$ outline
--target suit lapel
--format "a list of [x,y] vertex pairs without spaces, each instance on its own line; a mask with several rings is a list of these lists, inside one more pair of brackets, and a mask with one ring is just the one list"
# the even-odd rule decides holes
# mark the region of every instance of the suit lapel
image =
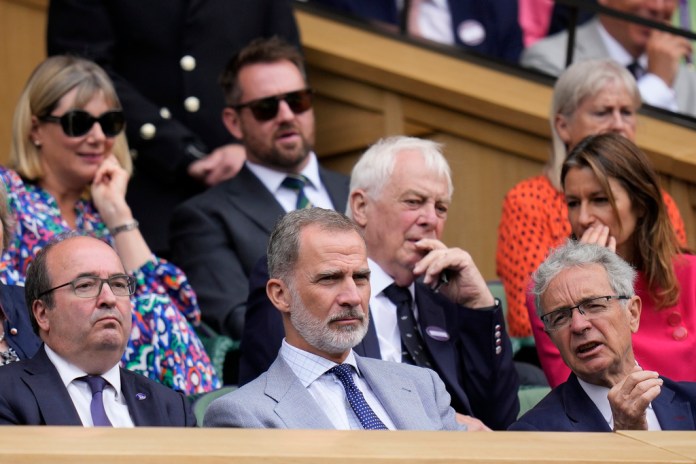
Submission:
[[51,362],[42,345],[42,347],[32,359],[26,361],[25,371],[27,375],[23,376],[23,380],[34,395],[38,407],[46,425],[66,425],[83,426],[81,420],[56,368]]
[[573,61],[593,59],[602,59],[610,56],[602,39],[599,30],[600,24],[599,19],[594,18],[585,25],[578,29],[578,34],[576,40],[575,50],[576,50]]
[[320,178],[328,193],[335,210],[340,212],[344,212],[347,204],[349,187],[349,178],[341,174],[326,170],[320,167],[319,172]]
[[605,419],[592,401],[581,387],[575,375],[571,374],[569,377],[562,394],[565,412],[573,426],[579,431],[611,431],[611,430]]
[[158,403],[146,382],[141,382],[138,375],[120,368],[121,389],[131,417],[135,426],[162,426],[171,425],[164,421],[161,412],[158,407]]
[[673,390],[663,385],[661,392],[657,398],[652,403],[653,409],[662,429],[665,430],[695,430],[696,428],[694,419],[690,405],[687,401],[679,399]]
[[[368,326],[368,330],[365,336],[353,349],[358,355],[376,359],[381,359],[381,353],[375,327],[371,322]],[[372,316],[370,312],[370,321],[373,321]]]
[[422,405],[416,387],[410,379],[379,369],[374,369],[371,364],[356,356],[358,367],[364,378],[391,418],[397,430],[422,430],[425,425],[431,422]]
[[[454,328],[448,326],[443,307],[435,301],[432,294],[422,284],[416,283],[416,300],[418,311],[418,318],[421,335],[431,355],[432,361],[438,366],[436,370],[448,386],[448,390],[452,393],[456,390],[460,401],[466,409],[458,412],[470,414],[472,410],[466,395],[461,389],[459,380],[457,376],[456,359],[454,351],[455,343],[450,339],[457,334],[452,332]],[[448,333],[450,340],[444,341],[438,341],[428,334],[429,328]]]
[[335,428],[329,419],[323,412],[312,396],[302,384],[282,358],[278,356],[267,372],[267,381],[264,393],[278,403],[273,410],[289,429],[331,429]]
[[225,196],[227,200],[234,204],[237,209],[269,234],[270,234],[277,221],[285,212],[273,195],[245,164],[242,169],[232,181],[225,184]]

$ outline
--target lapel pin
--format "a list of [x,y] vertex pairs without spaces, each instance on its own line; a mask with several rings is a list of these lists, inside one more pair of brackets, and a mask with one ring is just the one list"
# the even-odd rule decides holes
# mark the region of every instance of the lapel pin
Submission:
[[140,393],[140,392],[136,394],[136,398],[141,401],[146,399],[147,397],[148,396],[144,393]]
[[428,335],[435,340],[444,342],[449,340],[449,335],[446,330],[436,326],[428,326],[425,330]]

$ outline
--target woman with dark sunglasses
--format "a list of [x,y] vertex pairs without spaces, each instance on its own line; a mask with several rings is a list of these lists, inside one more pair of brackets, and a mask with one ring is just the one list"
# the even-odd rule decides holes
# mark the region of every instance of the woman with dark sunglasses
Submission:
[[124,132],[125,123],[118,98],[110,79],[98,65],[76,57],[54,56],[41,63],[33,72],[20,98],[14,115],[11,160],[15,170],[0,168],[0,178],[7,184],[9,203],[17,222],[16,235],[5,251],[0,276],[7,283],[23,284],[27,269],[36,253],[57,234],[74,230],[99,238],[114,246],[125,267],[136,280],[137,286],[133,301],[133,330],[123,361],[124,366],[189,394],[209,391],[221,385],[204,349],[193,328],[201,318],[195,295],[182,271],[173,265],[153,255],[141,234],[125,199],[126,188],[132,165]]

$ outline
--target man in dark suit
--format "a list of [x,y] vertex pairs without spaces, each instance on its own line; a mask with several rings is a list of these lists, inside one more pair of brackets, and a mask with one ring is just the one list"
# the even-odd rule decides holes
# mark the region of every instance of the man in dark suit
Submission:
[[127,119],[126,131],[129,144],[135,153],[135,171],[127,192],[127,200],[151,249],[160,256],[168,256],[168,225],[175,206],[203,190],[235,175],[244,163],[244,149],[223,126],[220,117],[225,102],[218,84],[219,76],[230,57],[255,38],[279,35],[299,47],[299,38],[290,0],[264,0],[242,1],[218,0],[121,0],[117,1],[51,0],[48,13],[47,48],[49,54],[76,54],[94,60],[104,68],[113,80]]
[[70,425],[126,427],[137,426],[195,426],[195,421],[187,400],[183,395],[140,375],[125,370],[118,367],[131,331],[131,296],[135,289],[135,279],[127,274],[117,254],[108,244],[91,237],[73,236],[52,243],[39,252],[26,276],[26,299],[33,327],[44,343],[35,356],[2,367],[0,387],[0,424],[25,425]]
[[[437,144],[427,140],[403,137],[395,137],[378,142],[364,154],[352,171],[349,214],[364,232],[368,248],[372,294],[370,301],[371,324],[365,338],[354,348],[357,354],[391,361],[405,362],[431,368],[439,374],[451,395],[453,408],[466,416],[474,416],[493,429],[504,429],[514,421],[519,410],[517,393],[518,379],[512,360],[511,344],[506,334],[500,302],[494,299],[470,255],[460,248],[449,248],[440,241],[450,204],[452,189],[450,169]],[[255,287],[250,294],[249,311],[242,344],[241,382],[250,380],[268,367],[267,353],[278,348],[283,334],[277,317]],[[407,294],[406,310],[402,314],[393,293]],[[254,274],[257,285],[265,284],[262,270]],[[409,340],[418,340],[413,346]]]
[[369,323],[370,272],[365,242],[358,227],[343,214],[322,208],[311,208],[290,212],[281,219],[271,235],[268,248],[268,259],[271,278],[267,284],[267,294],[282,316],[286,335],[276,359],[267,373],[245,386],[214,401],[205,414],[204,425],[216,427],[295,428],[394,430],[466,430],[458,421],[443,383],[432,370],[367,358],[355,354],[352,349],[366,334]]
[[637,364],[632,347],[631,335],[638,330],[641,310],[641,298],[634,293],[635,270],[607,247],[570,241],[550,255],[533,276],[537,307],[546,330],[572,372],[567,381],[557,387],[532,409],[511,426],[510,430],[571,431],[599,432],[617,430],[696,430],[696,382],[676,382],[660,376],[657,372],[644,370]]
[[186,202],[175,210],[171,227],[172,260],[184,270],[197,293],[204,320],[216,330],[236,338],[241,337],[248,291],[248,276],[255,263],[264,254],[269,234],[278,218],[289,211],[311,205],[340,210],[345,207],[348,189],[348,177],[321,168],[312,149],[315,137],[311,90],[308,86],[302,57],[295,48],[279,39],[255,40],[230,61],[222,77],[227,105],[223,112],[223,121],[230,132],[245,145],[248,160],[237,176]]

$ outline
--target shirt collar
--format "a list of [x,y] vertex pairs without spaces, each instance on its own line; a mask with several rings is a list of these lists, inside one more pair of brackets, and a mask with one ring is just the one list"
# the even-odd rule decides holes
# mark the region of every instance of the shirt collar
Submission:
[[[56,368],[65,388],[76,379],[88,375],[85,371],[66,360],[50,348],[48,345],[44,344],[45,351],[50,360]],[[118,364],[101,375],[116,391],[117,400],[121,391],[120,372],[120,368]]]
[[[254,163],[247,160],[246,165],[259,179],[270,192],[275,194],[281,186],[283,180],[287,177],[288,173],[270,168],[269,167]],[[310,152],[308,156],[308,162],[304,169],[299,173],[307,179],[307,183],[305,188],[318,189],[321,184],[321,180],[319,172],[319,164],[314,152]]]
[[[598,31],[602,41],[607,49],[611,58],[623,66],[627,66],[633,63],[634,59],[628,52],[605,28],[599,20],[598,22]],[[645,69],[647,69],[647,54],[642,54],[638,59],[638,63]]]
[[[614,427],[613,416],[608,398],[609,388],[602,386],[591,384],[577,377],[578,382],[588,396],[598,409],[605,420],[611,429]],[[650,403],[647,408],[652,410],[652,404]]]
[[[375,297],[379,295],[388,287],[394,283],[394,279],[390,276],[374,261],[368,258],[368,265],[371,272],[370,277],[370,283],[372,294]],[[413,281],[408,287],[409,291],[411,294],[412,299],[415,299],[415,284]]]
[[[300,349],[291,345],[283,338],[280,354],[298,378],[304,387],[306,388],[323,375],[330,369],[338,365],[338,364],[325,358]],[[360,377],[360,372],[357,366],[356,359],[353,350],[351,350],[342,364],[348,364],[352,366]]]

